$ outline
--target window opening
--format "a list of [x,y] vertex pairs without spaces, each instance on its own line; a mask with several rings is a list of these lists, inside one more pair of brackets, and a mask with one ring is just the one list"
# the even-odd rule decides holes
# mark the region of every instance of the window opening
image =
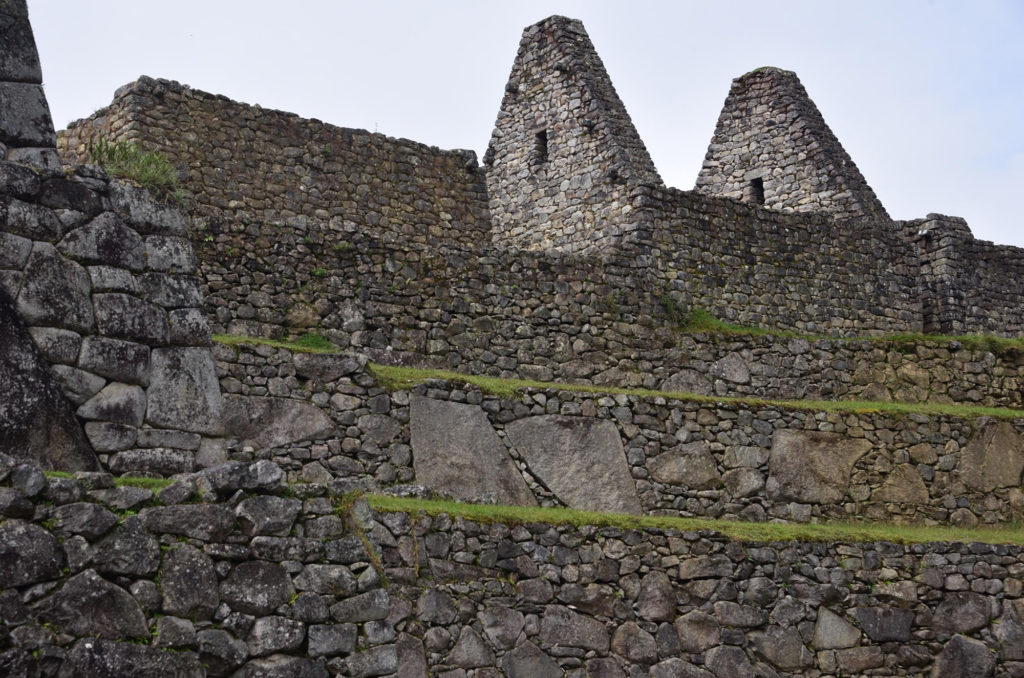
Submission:
[[754,204],[763,205],[765,202],[764,183],[762,178],[755,178],[751,180],[750,187],[750,202],[753,202]]
[[534,147],[536,162],[539,164],[546,163],[548,159],[548,136],[546,130],[541,130],[535,134],[535,149]]

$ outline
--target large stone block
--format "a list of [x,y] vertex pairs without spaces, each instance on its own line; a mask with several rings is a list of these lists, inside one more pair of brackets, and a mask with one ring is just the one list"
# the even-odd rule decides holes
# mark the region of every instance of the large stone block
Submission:
[[160,584],[163,595],[162,602],[163,611],[168,614],[187,618],[203,620],[211,618],[218,604],[219,598],[217,577],[212,559],[200,550],[188,544],[181,544],[166,552],[160,571]]
[[116,293],[93,294],[93,300],[97,330],[101,335],[135,341],[152,345],[167,345],[169,337],[169,329],[168,314],[164,309],[141,300],[131,295]]
[[180,210],[157,202],[147,190],[120,181],[112,181],[109,190],[110,201],[116,213],[139,233],[173,236],[186,236],[187,228],[186,218]]
[[71,578],[55,593],[36,604],[35,610],[40,620],[52,624],[62,631],[78,636],[91,636],[108,639],[118,639],[130,637],[148,639],[150,635],[143,612],[131,594],[120,587],[107,581],[90,569]]
[[49,242],[54,242],[60,238],[62,229],[61,224],[54,212],[48,208],[32,203],[24,202],[5,195],[0,195],[0,220],[4,225],[5,231],[36,241]]
[[148,398],[146,421],[155,427],[170,428],[210,435],[218,435],[223,432],[221,394],[212,352],[207,348],[173,347],[152,350],[150,387],[147,392]]
[[33,249],[33,241],[27,238],[9,233],[4,232],[0,232],[0,269],[12,269],[21,270],[27,261]]
[[92,332],[94,323],[93,310],[90,295],[90,280],[85,268],[74,262],[61,256],[52,245],[37,242],[27,264],[21,289],[17,301],[17,310],[27,324],[60,327],[84,333]]
[[98,470],[99,463],[87,440],[70,404],[46,362],[39,353],[25,325],[15,312],[9,298],[0,291],[0,401],[0,452],[9,454],[20,460],[31,460],[45,468],[60,470]]
[[950,639],[936,657],[932,669],[931,678],[986,678],[992,675],[996,664],[996,657],[983,642],[958,634]]
[[141,272],[146,266],[146,249],[142,238],[133,230],[125,226],[121,220],[112,212],[104,212],[88,223],[67,233],[57,246],[61,253],[81,263],[111,266]]
[[824,504],[840,502],[846,495],[854,463],[871,449],[871,443],[863,439],[848,438],[838,434],[813,431],[781,429],[774,433],[770,457],[770,475],[766,487],[770,497],[777,500]]
[[146,407],[146,393],[138,386],[114,382],[109,384],[84,404],[78,408],[77,414],[84,419],[118,423],[138,428],[142,425]]
[[511,442],[523,457],[532,473],[562,501],[572,508],[630,513],[640,513],[642,509],[624,452],[617,427],[610,421],[587,417],[573,417],[557,415],[543,415],[518,420],[506,425],[506,432]]
[[64,552],[56,537],[37,525],[16,520],[7,520],[0,525],[0,581],[4,582],[4,587],[17,587],[58,578],[64,563]]
[[42,83],[42,72],[32,30],[27,16],[21,13],[15,14],[12,7],[0,6],[0,38],[5,46],[0,52],[0,80],[27,83]]
[[27,146],[52,148],[56,146],[56,137],[48,104],[41,85],[34,83],[0,81],[0,110],[3,114],[0,118],[0,142],[11,146],[20,147]]
[[689,489],[700,490],[712,489],[721,486],[722,480],[714,455],[711,453],[709,445],[705,440],[679,446],[665,451],[648,461],[647,466],[652,477],[659,482],[672,485],[680,485]]
[[179,275],[160,273],[145,273],[138,278],[139,287],[144,298],[160,306],[167,308],[201,307],[203,302],[202,282],[194,275]]
[[108,678],[112,676],[135,676],[141,678],[154,678],[158,676],[174,676],[178,678],[202,678],[207,675],[205,668],[194,652],[169,651],[144,645],[88,638],[77,641],[68,654],[64,672],[59,675],[80,678]]
[[960,475],[965,483],[972,489],[982,492],[991,492],[998,488],[1019,486],[1024,465],[1024,441],[1010,422],[987,419],[979,419],[977,423],[980,429],[963,450],[959,466]]
[[417,482],[433,489],[467,501],[536,505],[536,500],[481,408],[477,406],[436,400],[413,394],[410,405],[410,419],[413,459]]
[[245,445],[250,445],[257,449],[268,449],[322,436],[334,429],[334,422],[318,408],[306,402],[280,398],[266,398],[232,395],[224,395],[224,425],[226,434],[238,438]]
[[35,343],[48,362],[53,363],[72,365],[76,364],[81,347],[82,339],[78,333],[58,328],[42,327],[31,327],[29,331]]
[[79,359],[79,367],[92,373],[120,381],[146,386],[149,382],[150,349],[146,346],[137,343],[103,337],[90,336],[84,339]]
[[197,261],[191,244],[187,238],[175,236],[150,235],[145,238],[146,257],[149,269],[157,272],[191,274],[196,271]]

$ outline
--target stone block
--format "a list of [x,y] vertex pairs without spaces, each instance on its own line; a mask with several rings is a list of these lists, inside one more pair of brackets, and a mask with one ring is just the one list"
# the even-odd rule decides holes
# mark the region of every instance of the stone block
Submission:
[[9,233],[4,232],[0,232],[0,268],[7,269],[22,269],[28,260],[33,248],[33,243],[30,239]]
[[138,428],[142,425],[146,407],[146,394],[141,387],[118,382],[114,382],[107,385],[98,393],[78,408],[77,415],[85,419],[118,423]]
[[99,421],[92,421],[85,424],[85,432],[94,450],[98,452],[114,452],[127,449],[135,445],[138,433],[138,429],[136,427],[118,423]]
[[42,84],[42,72],[32,30],[26,12],[18,11],[24,7],[24,3],[18,3],[21,7],[8,2],[8,6],[0,7],[0,34],[3,38],[4,48],[0,54],[0,80],[27,83]]
[[109,465],[111,471],[120,474],[157,474],[164,477],[182,473],[189,473],[195,470],[194,454],[190,451],[170,448],[147,448],[145,449],[130,449],[118,452],[110,458]]
[[64,552],[56,537],[37,525],[12,519],[0,523],[0,578],[6,587],[18,587],[58,578],[64,563]]
[[209,346],[211,342],[211,330],[206,316],[200,308],[184,308],[169,310],[168,319],[170,330],[169,343],[173,345],[202,346]]
[[541,415],[510,422],[505,428],[508,438],[525,460],[531,472],[564,503],[573,508],[588,510],[641,514],[642,509],[624,452],[618,428],[612,422],[590,417],[573,417],[557,415]]
[[150,349],[146,346],[131,342],[103,337],[90,336],[84,339],[79,359],[79,368],[119,381],[147,386],[149,382]]
[[36,345],[49,363],[72,365],[76,364],[83,339],[78,333],[60,328],[42,327],[30,327],[29,331]]
[[223,430],[221,393],[216,374],[216,365],[210,350],[206,348],[172,347],[152,350],[150,386],[148,390],[147,423],[158,428],[169,428],[209,435],[219,435]]
[[834,433],[781,429],[774,432],[770,457],[770,476],[766,487],[769,497],[778,500],[824,504],[841,502],[846,495],[854,463],[871,449],[871,443],[863,439],[848,438]]
[[146,249],[143,239],[133,230],[125,226],[121,220],[112,212],[104,212],[88,223],[66,233],[63,239],[58,243],[57,248],[62,254],[84,264],[109,266],[141,272],[146,266]]
[[224,423],[226,433],[240,439],[244,445],[250,445],[257,449],[269,449],[324,435],[336,428],[334,422],[318,408],[311,404],[295,400],[279,398],[262,398],[234,395],[224,395]]
[[144,298],[156,304],[165,308],[201,307],[203,303],[203,294],[201,280],[193,275],[188,275],[157,273],[144,273],[138,277],[139,289]]
[[132,273],[124,269],[108,266],[88,266],[88,271],[92,284],[93,292],[123,292],[131,294],[137,294],[138,286],[135,278]]
[[93,300],[97,330],[101,335],[159,346],[168,344],[169,328],[167,312],[161,308],[130,295],[118,293],[93,294]]
[[107,639],[138,638],[148,639],[150,635],[143,612],[131,594],[120,587],[107,581],[91,570],[86,571],[71,578],[54,594],[42,600],[34,606],[35,611],[41,621],[52,624],[64,632],[79,636],[88,636]]
[[40,84],[23,82],[0,82],[0,110],[4,111],[4,115],[0,118],[0,142],[15,147],[56,147],[56,137],[46,97]]
[[93,329],[94,323],[93,310],[90,295],[90,282],[86,270],[78,264],[59,255],[53,246],[45,243],[36,243],[27,265],[17,303],[18,313],[28,325],[59,327],[89,334]]
[[197,267],[197,261],[191,244],[187,238],[176,236],[150,235],[145,238],[145,250],[148,267],[151,271],[169,273],[194,274]]
[[236,565],[220,585],[221,598],[235,610],[246,614],[263,615],[271,613],[279,606],[289,602],[294,592],[292,581],[287,572],[281,565],[263,561],[245,561]]
[[212,617],[217,607],[219,599],[217,576],[212,559],[200,550],[188,544],[179,544],[165,553],[159,574],[162,594],[162,610],[168,614],[191,619],[206,620]]
[[54,212],[48,208],[32,203],[24,202],[5,195],[0,195],[0,219],[4,224],[5,231],[31,240],[50,243],[55,242],[60,238],[62,230],[61,224]]
[[40,189],[41,183],[38,174],[27,166],[13,162],[0,160],[0,194],[23,200],[31,200]]
[[410,425],[414,467],[418,483],[467,501],[490,502],[505,504],[536,505],[536,500],[480,406],[440,401],[414,395],[411,399]]
[[111,181],[109,195],[112,207],[122,219],[138,232],[147,235],[160,235],[186,237],[187,233],[187,222],[183,213],[176,208],[161,204],[154,199],[148,191],[121,181]]
[[101,390],[108,383],[104,378],[80,369],[64,365],[52,365],[51,371],[64,396],[75,406],[81,405]]
[[972,489],[987,493],[1002,487],[1014,487],[1020,485],[1022,470],[1024,470],[1024,441],[1010,422],[987,419],[979,419],[976,426],[980,429],[963,450],[959,468],[962,479]]

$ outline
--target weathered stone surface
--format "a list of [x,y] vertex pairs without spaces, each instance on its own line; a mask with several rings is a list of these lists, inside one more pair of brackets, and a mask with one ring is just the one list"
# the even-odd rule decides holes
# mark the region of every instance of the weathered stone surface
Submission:
[[150,638],[145,617],[137,602],[127,591],[107,581],[90,569],[71,578],[56,592],[33,606],[39,618],[65,632],[80,636],[91,636],[109,639],[119,639],[127,637]]
[[172,236],[150,235],[145,238],[145,255],[148,266],[151,271],[174,273],[194,273],[197,266],[196,258],[192,247],[187,238]]
[[14,162],[0,160],[0,193],[22,199],[31,199],[39,190],[41,183],[38,175],[33,169]]
[[872,501],[902,503],[923,505],[928,503],[929,495],[928,490],[916,466],[909,464],[901,464],[890,473],[881,487],[873,492]]
[[171,309],[168,313],[168,320],[170,328],[169,343],[175,345],[208,346],[211,344],[211,339],[209,323],[204,313],[198,308]]
[[0,232],[0,269],[14,269],[19,270],[23,268],[29,257],[33,248],[33,244],[32,240],[16,235],[4,232]]
[[524,615],[517,610],[506,607],[491,607],[480,611],[478,615],[486,636],[497,649],[508,650],[513,648],[524,626],[525,620]]
[[983,492],[989,492],[1001,487],[1012,487],[1020,485],[1022,469],[1024,471],[1024,443],[1010,422],[983,419],[978,421],[979,430],[964,449],[959,468],[962,479],[970,488]]
[[365,357],[353,355],[321,354],[309,353],[296,353],[293,359],[297,376],[316,380],[323,383],[332,382],[342,377],[353,373],[365,365]]
[[502,657],[499,665],[509,678],[561,678],[564,674],[559,664],[531,642],[527,641]]
[[712,649],[706,654],[705,664],[716,678],[754,678],[755,674],[754,669],[742,648],[722,645]]
[[357,581],[351,570],[343,565],[329,564],[307,564],[294,580],[295,587],[299,590],[311,591],[318,594],[342,597],[355,593],[357,588]]
[[211,676],[226,676],[235,668],[241,665],[248,656],[248,648],[244,642],[235,638],[225,630],[217,629],[208,629],[197,632],[197,637],[200,659]]
[[396,644],[398,659],[398,675],[410,678],[429,678],[426,656],[422,642],[416,637],[406,633],[399,633]]
[[280,564],[263,561],[245,561],[235,566],[220,585],[221,596],[233,609],[247,614],[266,615],[290,600],[293,593],[292,581]]
[[93,292],[122,292],[132,294],[138,294],[138,286],[134,275],[130,271],[120,268],[102,265],[94,265],[87,268],[92,284]]
[[765,484],[764,476],[757,469],[746,467],[741,467],[730,470],[723,474],[722,481],[729,496],[736,499],[760,494]]
[[301,508],[301,504],[299,500],[268,495],[261,495],[244,499],[236,508],[235,512],[244,531],[250,536],[265,535],[287,536]]
[[210,435],[220,435],[223,431],[222,404],[219,384],[216,377],[216,365],[209,348],[172,347],[152,350],[151,369],[151,383],[147,392],[148,400],[146,421],[156,427],[163,427]]
[[284,475],[280,466],[268,460],[261,460],[254,463],[250,463],[234,461],[216,465],[203,470],[200,475],[200,480],[205,482],[212,490],[222,494],[230,494],[240,489],[246,490],[271,489],[279,487],[284,479]]
[[676,617],[676,595],[670,579],[664,572],[653,571],[643,577],[637,602],[637,612],[640,617],[648,621],[673,621]]
[[694,393],[701,395],[714,395],[714,387],[704,374],[692,369],[685,369],[677,372],[666,378],[659,389],[664,391]]
[[108,381],[104,378],[83,370],[65,365],[52,365],[50,370],[61,391],[71,404],[78,406],[84,403],[101,390]]
[[1000,658],[1007,660],[1024,660],[1024,599],[1004,600],[1003,607],[1003,612],[997,623],[993,625],[993,632],[1000,645]]
[[824,607],[820,607],[815,625],[813,638],[811,642],[813,648],[817,650],[836,649],[854,647],[860,641],[861,635],[860,630],[840,616]]
[[0,56],[0,80],[16,82],[35,83],[42,83],[42,74],[32,30],[28,20],[25,3],[7,3],[0,7],[0,33],[4,37],[5,48]]
[[149,507],[141,511],[139,515],[147,529],[153,532],[177,534],[206,541],[221,541],[234,529],[235,517],[228,509],[220,505],[188,504],[162,507]]
[[17,311],[27,324],[59,327],[83,333],[91,332],[94,325],[93,309],[90,297],[90,279],[84,267],[59,255],[52,245],[37,242],[26,266],[22,287],[17,299]]
[[709,369],[709,375],[716,379],[721,379],[732,383],[741,384],[749,383],[750,379],[750,373],[749,368],[746,363],[740,355],[736,353],[731,353],[712,364]]
[[419,596],[416,608],[418,618],[431,624],[450,624],[457,618],[458,612],[452,599],[446,592],[433,589],[428,589]]
[[346,660],[347,675],[357,678],[369,678],[377,676],[385,676],[393,674],[398,669],[398,659],[397,648],[393,645],[377,646],[350,656]]
[[112,207],[120,217],[134,226],[137,231],[145,235],[153,234],[175,236],[186,236],[187,222],[182,212],[176,208],[162,204],[154,200],[147,190],[116,179],[110,183],[109,194]]
[[957,633],[970,633],[986,627],[989,623],[990,616],[989,601],[986,596],[976,593],[965,591],[947,592],[935,610],[932,626],[937,631],[951,635]]
[[302,644],[305,639],[306,626],[302,622],[278,616],[267,616],[258,618],[253,625],[247,638],[247,645],[252,656],[263,656],[277,652],[297,650]]
[[195,466],[193,453],[187,450],[168,448],[144,448],[142,449],[130,449],[118,452],[111,457],[108,463],[110,471],[117,474],[140,473],[153,473],[163,476],[170,476],[175,474],[192,472]]
[[64,553],[56,538],[44,529],[36,525],[15,520],[8,520],[0,524],[0,580],[8,587],[21,586],[57,578],[60,574],[64,561]]
[[678,577],[683,580],[726,577],[732,574],[734,567],[732,562],[727,556],[715,554],[717,555],[704,555],[688,558],[680,563]]
[[[60,237],[62,226],[53,211],[39,205],[15,199],[5,195],[0,195],[0,218],[3,218],[4,228],[6,232],[32,240],[52,243]],[[49,247],[40,250],[56,255],[56,249]]]
[[650,674],[651,678],[720,678],[701,668],[679,658],[674,657],[665,660],[651,667]]
[[308,403],[282,398],[260,398],[228,394],[224,396],[224,425],[226,434],[239,438],[242,444],[250,445],[258,450],[279,447],[303,440],[320,437],[332,431],[335,425],[320,409]]
[[160,647],[193,647],[196,643],[196,633],[194,624],[186,619],[170,616],[158,617],[156,624],[156,638],[153,643]]
[[129,294],[113,293],[93,294],[93,299],[97,331],[104,336],[119,338],[154,345],[165,345],[169,340],[169,327],[167,313],[164,309],[141,300]]
[[700,441],[672,448],[649,460],[647,466],[653,478],[659,482],[699,490],[712,489],[721,485],[721,477],[714,457],[707,442]]
[[415,394],[411,398],[411,437],[414,467],[418,483],[466,501],[491,502],[506,504],[536,505],[536,501],[501,441],[497,436],[482,409],[477,406],[429,399]]
[[194,652],[167,651],[143,645],[98,639],[82,639],[77,642],[68,654],[67,662],[59,675],[63,678],[109,678],[113,676],[130,676],[134,678],[163,678],[170,675],[179,678],[203,678],[207,673]]
[[611,640],[611,651],[627,659],[630,663],[650,665],[658,661],[657,645],[654,637],[639,626],[636,622],[629,621],[616,628]]
[[748,634],[748,641],[755,652],[774,667],[784,671],[799,671],[814,665],[814,654],[803,644],[799,635],[795,629],[786,629],[776,626],[770,626],[764,631],[755,631]]
[[996,661],[996,656],[980,641],[957,634],[949,640],[935,659],[931,674],[931,678],[986,678],[992,675]]
[[162,608],[166,614],[192,619],[202,620],[211,619],[219,601],[217,576],[212,559],[200,550],[188,544],[181,544],[166,552],[159,574],[161,590],[163,595]]
[[386,619],[391,609],[391,602],[390,597],[384,589],[377,589],[341,601],[330,607],[331,617],[338,621],[358,623],[359,622]]
[[18,316],[6,294],[0,292],[0,371],[0,451],[24,461],[33,461],[44,468],[60,470],[98,470],[99,462],[87,441],[80,424],[43,358],[39,354],[23,322]]
[[688,652],[697,653],[719,644],[721,638],[719,625],[715,618],[700,610],[692,610],[676,620],[674,625],[677,632],[682,650]]
[[603,624],[595,619],[578,614],[563,606],[549,605],[544,608],[539,639],[546,645],[563,645],[596,651],[602,653],[608,650],[610,643],[609,635]]
[[[642,509],[625,456],[618,430],[612,422],[595,418],[543,415],[518,420],[507,425],[505,430],[509,439],[525,460],[531,471],[561,500],[571,507],[589,510],[640,513]],[[586,477],[587,483],[579,482]]]
[[305,658],[281,654],[276,654],[268,657],[263,657],[249,661],[235,672],[231,674],[232,678],[328,678],[328,672],[324,667]]
[[202,282],[194,275],[182,275],[158,273],[144,273],[137,278],[140,292],[145,299],[159,306],[170,309],[188,307],[201,307],[203,302]]
[[76,365],[82,342],[82,338],[78,333],[58,328],[46,327],[31,327],[29,331],[36,345],[46,360],[51,363],[58,363],[70,365]]
[[770,461],[770,475],[766,488],[771,498],[807,503],[827,504],[841,501],[846,494],[852,469],[855,462],[871,448],[871,443],[863,439],[847,438],[838,434],[811,431],[777,430],[773,437]]
[[103,337],[90,336],[84,339],[79,360],[79,367],[90,372],[119,381],[147,386],[149,382],[150,349],[146,346],[131,342]]
[[142,522],[138,516],[130,516],[117,526],[113,532],[105,537],[96,544],[93,562],[99,572],[121,575],[150,576],[156,572],[160,564],[161,555],[159,543],[153,535],[144,530]]
[[853,615],[860,623],[863,630],[871,640],[878,642],[898,641],[903,642],[910,640],[911,628],[914,618],[913,611],[904,609],[883,607],[862,608],[853,609]]
[[308,629],[308,653],[310,657],[329,656],[352,652],[355,648],[357,636],[357,626],[353,624],[313,624]]
[[80,534],[91,542],[104,534],[119,521],[117,516],[107,509],[89,502],[76,502],[54,507],[51,516],[55,529],[74,534]]
[[4,110],[4,115],[0,117],[0,143],[18,147],[24,146],[53,148],[56,144],[56,137],[46,98],[41,85],[34,83],[0,81],[0,110]]
[[129,228],[112,212],[104,212],[87,224],[68,232],[58,244],[57,249],[64,255],[84,264],[97,264],[111,266],[141,272],[146,266],[146,252],[143,240],[135,231]]
[[146,392],[138,386],[116,382],[112,382],[106,386],[98,393],[78,408],[76,414],[84,419],[96,420],[120,424],[137,428],[142,426],[146,409]]
[[462,668],[471,668],[492,666],[496,663],[494,654],[475,630],[470,626],[464,626],[460,632],[458,639],[448,656],[446,662]]

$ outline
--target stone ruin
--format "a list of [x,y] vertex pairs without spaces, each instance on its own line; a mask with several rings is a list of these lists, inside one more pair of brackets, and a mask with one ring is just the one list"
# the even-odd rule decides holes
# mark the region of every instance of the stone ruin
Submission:
[[[0,674],[14,676],[574,676],[1024,676],[1024,550],[1003,544],[743,543],[714,532],[505,524],[373,510],[352,491],[421,494],[434,491],[460,500],[756,521],[861,519],[969,526],[1018,522],[1024,514],[1024,419],[927,412],[833,411],[808,401],[839,399],[1023,407],[1024,355],[939,337],[907,341],[863,338],[900,332],[1021,332],[1021,250],[975,240],[963,220],[938,215],[893,222],[791,71],[762,68],[734,80],[694,192],[665,187],[580,22],[555,16],[525,29],[486,156],[444,150],[230,101],[168,81],[143,78],[117,91],[112,105],[54,135],[25,2],[0,4],[0,511]],[[83,162],[88,141],[100,137],[162,151],[181,172],[186,196],[179,208]],[[454,378],[389,391],[370,362],[609,388],[595,393],[541,385],[504,398]],[[680,316],[701,307],[732,321],[802,333],[786,335],[679,334]],[[266,342],[314,331],[344,350],[320,355]],[[171,478],[160,490],[115,480],[119,475]],[[213,333],[251,338],[248,343],[213,341]],[[624,393],[614,387],[645,387],[661,394]]]

